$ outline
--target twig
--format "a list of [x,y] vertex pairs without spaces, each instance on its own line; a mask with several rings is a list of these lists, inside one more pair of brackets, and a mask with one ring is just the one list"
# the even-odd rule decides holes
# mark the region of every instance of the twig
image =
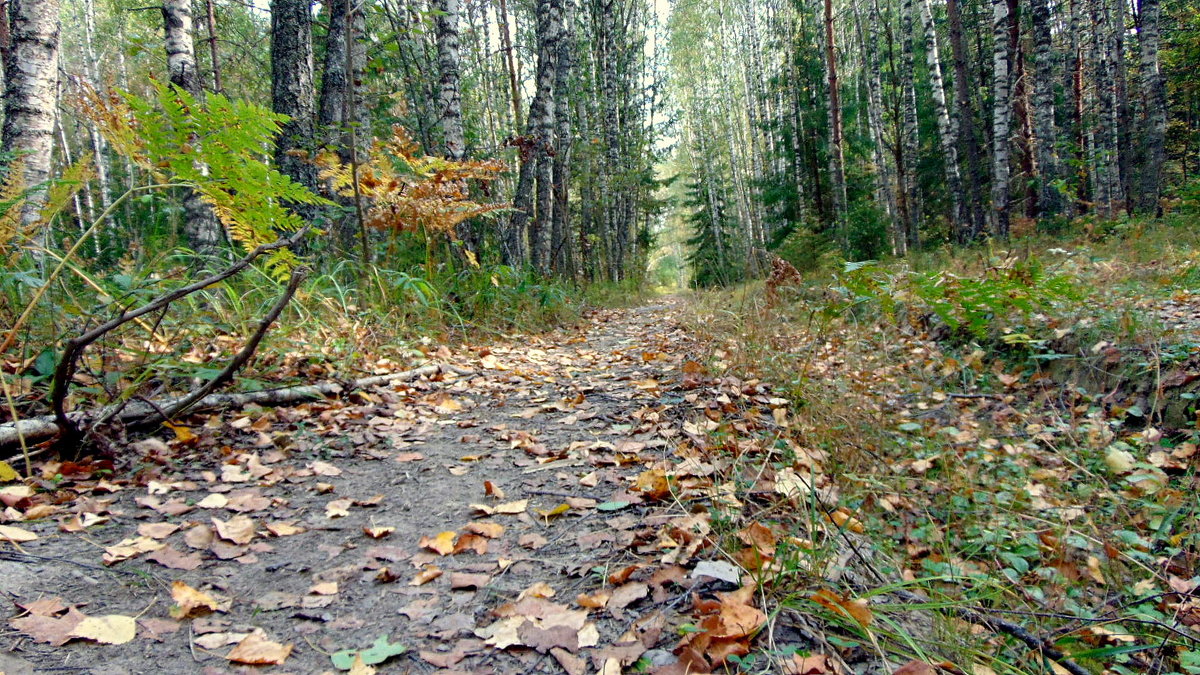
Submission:
[[[961,607],[949,607],[948,611],[967,621],[984,626],[996,632],[1003,633],[1015,638],[1031,649],[1038,652],[1048,659],[1052,660],[1073,675],[1093,675],[1092,672],[1072,661],[1069,657],[1046,640],[1031,633],[1021,625],[996,617],[987,617],[972,609]],[[909,591],[899,589],[893,592],[908,603],[925,603],[929,600]]]
[[63,353],[54,373],[52,383],[52,407],[56,424],[66,444],[80,437],[80,432],[74,421],[66,415],[65,403],[71,379],[74,373],[77,360],[85,348],[111,331],[142,316],[166,307],[176,300],[236,275],[265,253],[294,245],[306,235],[310,228],[306,226],[287,238],[260,245],[224,270],[162,295],[139,308],[116,317],[85,333],[64,343]]
[[[240,393],[225,393],[211,394],[192,406],[192,412],[253,404],[262,405],[281,405],[325,397],[400,381],[410,381],[444,372],[462,376],[473,375],[474,371],[448,365],[428,364],[410,370],[340,382],[335,381]],[[9,446],[17,442],[20,433],[28,440],[44,440],[62,432],[53,415],[0,425],[0,447]],[[110,410],[93,413],[71,412],[69,416],[78,420],[90,415],[106,421],[118,420],[127,422],[144,419],[155,411],[171,406],[177,399],[167,399],[158,401],[147,401],[136,406],[130,405],[118,414],[112,415]],[[31,457],[43,453],[45,449],[31,451]],[[126,402],[118,405],[124,407]]]
[[270,327],[278,318],[308,273],[303,268],[297,268],[293,272],[284,292],[260,323],[256,331],[239,352],[220,373],[194,392],[179,400],[147,422],[147,424],[154,424],[180,415],[227,381],[251,358]]

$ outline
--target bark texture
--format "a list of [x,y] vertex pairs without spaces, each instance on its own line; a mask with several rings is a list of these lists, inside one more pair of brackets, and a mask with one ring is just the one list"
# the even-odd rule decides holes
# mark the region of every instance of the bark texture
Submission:
[[1008,237],[1010,217],[1009,207],[1011,118],[1013,110],[1011,92],[1010,13],[1009,0],[992,0],[993,18],[993,106],[992,119],[993,141],[992,176],[992,230],[997,237]]
[[1140,52],[1141,86],[1146,118],[1145,139],[1145,158],[1141,181],[1141,193],[1140,208],[1161,217],[1162,211],[1159,200],[1161,195],[1163,166],[1165,159],[1165,141],[1167,122],[1166,88],[1159,61],[1160,25],[1160,9],[1159,0],[1140,0],[1140,26],[1138,35]]
[[313,123],[315,93],[313,63],[311,0],[271,0],[271,28],[272,108],[274,112],[287,115],[292,119],[285,123],[277,140],[275,158],[280,170],[298,182],[311,188],[317,185],[316,169],[310,160],[315,147]]
[[[193,23],[190,0],[165,0],[162,7],[165,30],[165,45],[169,78],[172,85],[190,94],[198,100],[203,97],[203,90],[198,72],[194,46]],[[183,208],[184,216],[184,233],[191,247],[200,255],[211,255],[218,252],[225,236],[224,228],[208,204],[195,191],[187,190],[184,196]],[[207,167],[199,164],[201,172],[207,174]]]
[[[37,222],[46,198],[45,183],[50,179],[57,106],[59,35],[59,0],[8,0],[10,44],[4,65],[6,81],[2,143],[4,151],[22,155],[19,161],[25,187],[34,188],[21,208],[21,225],[27,227]],[[48,228],[40,227],[33,235],[34,247],[44,247],[48,242]]]
[[436,7],[439,11],[436,17],[436,35],[440,80],[438,104],[443,146],[446,157],[455,160],[461,160],[465,155],[465,141],[463,129],[460,82],[459,21],[459,0],[436,0]]
[[1038,170],[1040,215],[1053,216],[1061,213],[1064,205],[1063,196],[1055,183],[1062,178],[1057,148],[1057,136],[1055,124],[1055,104],[1054,89],[1056,62],[1052,42],[1050,0],[1032,0],[1032,25],[1034,42],[1033,97],[1034,125]]

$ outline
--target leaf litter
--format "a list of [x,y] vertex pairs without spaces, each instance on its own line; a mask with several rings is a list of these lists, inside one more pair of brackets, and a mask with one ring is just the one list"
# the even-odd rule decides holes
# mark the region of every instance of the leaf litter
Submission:
[[[210,672],[223,672],[221,664],[278,665],[295,672],[320,672],[332,666],[352,672],[382,672],[403,659],[422,661],[422,667],[502,673],[533,671],[699,673],[734,667],[770,629],[765,598],[782,559],[805,545],[758,518],[742,516],[754,503],[830,503],[823,525],[830,532],[859,533],[864,524],[854,511],[837,503],[836,488],[825,473],[823,453],[780,438],[793,461],[768,466],[748,484],[735,483],[730,470],[738,457],[773,456],[759,433],[787,425],[786,401],[763,383],[731,377],[674,320],[679,305],[596,311],[579,328],[477,347],[437,350],[464,374],[450,371],[319,402],[195,418],[143,447],[171,460],[124,477],[83,465],[68,484],[12,495],[16,525],[1,526],[0,537],[35,553],[98,564],[81,583],[63,565],[50,566],[43,582],[58,587],[64,599],[39,613],[23,609],[9,623],[19,635],[56,648],[25,655],[51,668],[75,657],[74,652],[103,650],[105,661],[136,666],[147,658],[198,661]],[[844,672],[840,655],[798,661],[789,654],[778,661],[795,672]],[[853,598],[819,592],[812,599],[859,618],[871,611]],[[55,520],[23,522],[25,514],[74,503],[74,511]],[[825,649],[824,643],[792,635],[793,650]],[[737,530],[718,529],[712,514],[736,514]],[[104,548],[98,556],[76,546],[84,533]],[[133,584],[121,571],[147,576],[158,584]],[[61,462],[42,465],[42,477],[61,475]],[[86,601],[103,608],[93,617],[76,608]],[[25,602],[31,590],[14,585],[8,591]]]

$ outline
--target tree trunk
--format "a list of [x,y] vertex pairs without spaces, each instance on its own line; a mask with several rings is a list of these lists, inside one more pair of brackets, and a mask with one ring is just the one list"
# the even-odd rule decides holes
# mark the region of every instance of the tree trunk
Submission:
[[[165,29],[165,44],[169,77],[172,85],[190,94],[198,100],[204,96],[198,73],[193,40],[193,23],[190,0],[165,0],[162,6]],[[183,206],[185,235],[193,249],[199,254],[210,255],[217,252],[224,237],[224,229],[209,205],[196,192],[189,190],[185,193]],[[207,167],[200,166],[200,172],[207,174]]]
[[901,138],[903,170],[901,174],[906,207],[906,248],[911,251],[919,245],[922,210],[917,170],[919,162],[919,130],[915,84],[916,77],[914,40],[915,28],[913,0],[902,0],[902,94],[901,101],[903,125]]
[[[341,161],[352,165],[352,170],[356,173],[357,159],[365,155],[369,145],[369,120],[360,93],[360,85],[366,61],[366,52],[362,40],[365,28],[362,12],[353,11],[352,0],[327,0],[329,28],[326,36],[324,66],[319,97],[316,133],[337,148]],[[348,252],[354,249],[357,237],[361,257],[365,260],[369,255],[365,243],[365,234],[361,218],[341,217],[335,225],[338,244],[342,251]],[[358,211],[361,206],[358,199],[349,204],[345,198],[337,199]]]
[[1009,233],[1010,142],[1012,109],[1011,90],[1011,61],[1009,31],[1010,0],[992,0],[993,14],[993,105],[992,123],[993,133],[992,200],[992,230],[997,237],[1006,238]]
[[498,0],[499,16],[499,30],[502,50],[504,55],[509,80],[513,114],[514,130],[519,130],[523,128],[521,105],[521,97],[519,81],[513,50],[512,38],[510,32],[506,0]]
[[825,56],[828,91],[828,113],[830,129],[830,140],[829,159],[835,223],[835,232],[844,249],[848,251],[849,241],[846,218],[847,198],[844,164],[843,129],[834,28],[833,0],[824,0],[824,18]]
[[1160,28],[1160,9],[1159,0],[1141,0],[1139,12],[1140,25],[1138,35],[1140,51],[1141,86],[1146,118],[1145,139],[1145,158],[1141,179],[1141,209],[1161,217],[1162,209],[1160,202],[1163,166],[1165,159],[1165,139],[1167,123],[1167,107],[1165,82],[1160,69],[1159,56]]
[[936,30],[933,18],[930,0],[921,0],[920,7],[925,34],[927,62],[929,67],[935,116],[937,121],[939,138],[943,154],[944,170],[951,202],[951,227],[954,232],[962,227],[963,217],[962,203],[963,199],[957,147],[956,130],[948,113],[940,60]]
[[1051,17],[1049,0],[1032,0],[1032,24],[1034,48],[1033,87],[1033,108],[1038,175],[1040,216],[1055,216],[1062,212],[1064,202],[1062,194],[1057,185],[1062,173],[1058,158],[1055,116],[1054,77],[1056,72],[1051,30]]
[[552,166],[553,196],[551,245],[552,249],[551,266],[554,271],[560,274],[573,270],[574,258],[572,249],[571,222],[569,211],[569,191],[572,144],[572,131],[569,90],[574,42],[572,33],[574,0],[563,0],[563,32],[560,38],[554,88],[556,103],[556,134],[555,142],[556,152]]
[[308,188],[316,188],[318,182],[315,168],[310,159],[315,147],[313,122],[315,94],[312,35],[311,0],[272,0],[270,8],[272,26],[270,50],[272,74],[272,111],[291,117],[283,126],[276,143],[275,159],[280,171]]
[[982,156],[976,130],[968,56],[959,4],[959,0],[947,0],[947,14],[954,71],[954,81],[958,134],[961,149],[966,161],[966,181],[968,221],[955,232],[961,244],[973,239],[983,232],[985,223],[982,194],[985,182]]
[[459,85],[459,0],[436,0],[436,30],[439,68],[440,74],[439,117],[445,156],[453,160],[461,160],[465,155],[465,142],[463,129],[461,97]]
[[[5,104],[2,144],[5,152],[19,153],[24,186],[32,189],[21,208],[20,223],[27,228],[38,222],[41,209],[46,200],[46,182],[50,179],[56,115],[59,39],[59,0],[9,0],[8,13],[11,44],[4,67],[6,79]],[[38,250],[49,244],[48,227],[42,226],[32,233],[35,258],[41,259],[42,255]]]
[[205,0],[207,19],[208,42],[211,62],[213,83],[213,91],[219,93],[223,92],[221,69],[217,41],[217,29],[214,4],[213,0]]
[[509,223],[508,246],[511,262],[531,262],[543,275],[549,271],[550,214],[553,204],[550,174],[555,114],[554,87],[559,40],[562,29],[562,0],[538,0],[538,61],[535,95],[530,105],[526,132],[521,147],[521,159],[516,192],[513,201],[513,213]]

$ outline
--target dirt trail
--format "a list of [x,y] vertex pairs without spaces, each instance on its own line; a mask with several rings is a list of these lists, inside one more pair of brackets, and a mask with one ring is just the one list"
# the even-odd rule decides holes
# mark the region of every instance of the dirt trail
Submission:
[[[629,567],[676,547],[684,564],[699,542],[655,542],[653,533],[689,515],[669,499],[652,504],[645,487],[633,488],[638,474],[672,456],[698,406],[680,387],[688,340],[671,318],[675,300],[652,306],[592,314],[584,328],[457,351],[442,361],[473,370],[473,375],[399,384],[333,401],[194,419],[197,438],[148,440],[137,446],[150,457],[187,451],[195,458],[157,467],[153,482],[82,480],[73,487],[85,497],[65,505],[57,520],[108,518],[77,533],[62,532],[54,519],[21,524],[41,536],[0,557],[0,588],[16,605],[54,597],[88,615],[138,616],[137,638],[114,646],[74,639],[62,646],[39,643],[13,627],[0,636],[0,648],[37,668],[57,672],[118,673],[333,672],[329,653],[369,647],[381,634],[408,650],[376,666],[380,672],[594,672],[634,661],[671,664],[678,609],[693,582],[684,566]],[[281,666],[248,667],[225,660],[232,647],[257,628],[272,642],[295,646]],[[226,611],[179,621],[170,618],[172,583],[177,581],[208,594]],[[576,604],[580,593],[595,594],[592,608]],[[0,670],[14,675],[22,666],[0,661]],[[130,558],[104,566],[105,553]],[[421,585],[410,585],[417,575],[432,576],[442,574]],[[485,516],[473,504],[500,510]],[[60,610],[46,621],[66,621]]]

